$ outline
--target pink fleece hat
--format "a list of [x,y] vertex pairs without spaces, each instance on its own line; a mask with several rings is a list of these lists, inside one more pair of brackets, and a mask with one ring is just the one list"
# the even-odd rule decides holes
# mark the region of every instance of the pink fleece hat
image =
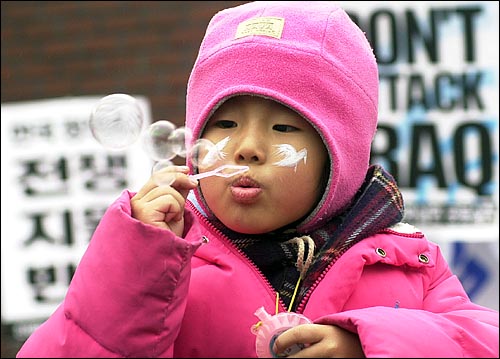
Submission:
[[[364,34],[335,2],[309,1],[256,1],[220,11],[213,17],[208,26],[189,80],[187,92],[186,125],[192,132],[189,147],[200,137],[206,122],[216,109],[228,98],[242,94],[251,94],[273,99],[295,110],[311,123],[321,135],[329,152],[331,165],[330,176],[324,195],[314,210],[298,227],[299,232],[307,233],[321,226],[334,215],[338,214],[348,206],[363,182],[369,165],[371,143],[376,130],[378,105],[378,70],[373,52]],[[197,196],[201,205],[206,206],[199,190]]]

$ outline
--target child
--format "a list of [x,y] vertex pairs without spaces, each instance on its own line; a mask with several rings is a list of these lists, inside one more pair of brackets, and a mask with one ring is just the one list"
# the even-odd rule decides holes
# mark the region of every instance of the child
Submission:
[[412,226],[402,223],[404,202],[393,178],[378,165],[369,166],[370,148],[377,124],[378,78],[376,59],[364,35],[343,10],[330,2],[279,2],[252,2],[220,12],[210,21],[188,84],[186,127],[191,130],[190,149],[201,138],[216,146],[219,163],[248,166],[248,171],[229,178],[209,177],[197,181],[188,176],[189,172],[203,172],[207,149],[201,148],[188,158],[188,166],[170,166],[157,174],[171,179],[160,185],[153,176],[136,194],[125,190],[103,217],[75,273],[64,302],[47,321],[30,336],[17,357],[247,357],[266,356],[325,357],[499,357],[498,312],[471,303],[457,277],[452,274],[438,247]]

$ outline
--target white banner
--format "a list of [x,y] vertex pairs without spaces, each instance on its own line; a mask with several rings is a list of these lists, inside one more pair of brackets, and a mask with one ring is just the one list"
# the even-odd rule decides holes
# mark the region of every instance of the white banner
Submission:
[[[140,147],[140,140],[125,150],[107,150],[93,138],[89,128],[91,110],[101,97],[77,97],[25,102],[1,104],[1,269],[1,311],[3,323],[38,321],[48,317],[65,295],[69,282],[99,220],[110,203],[126,188],[138,190],[148,178],[151,170],[152,162]],[[150,122],[149,103],[143,98],[137,97],[145,116],[145,125]]]
[[499,184],[499,82],[498,78],[499,58],[499,3],[487,1],[415,1],[411,2],[391,1],[341,1],[340,3],[363,30],[372,44],[379,65],[380,85],[378,131],[374,141],[372,162],[381,164],[394,175],[403,193],[406,213],[405,220],[421,229],[430,240],[440,244],[452,268],[462,281],[471,298],[478,303],[499,309]]

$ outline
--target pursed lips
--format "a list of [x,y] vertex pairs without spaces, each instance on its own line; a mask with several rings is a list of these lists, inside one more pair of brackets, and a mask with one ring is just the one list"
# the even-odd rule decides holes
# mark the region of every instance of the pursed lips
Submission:
[[252,203],[257,200],[257,198],[262,191],[261,185],[253,179],[247,176],[242,176],[233,181],[230,188],[233,198],[236,202],[243,203]]

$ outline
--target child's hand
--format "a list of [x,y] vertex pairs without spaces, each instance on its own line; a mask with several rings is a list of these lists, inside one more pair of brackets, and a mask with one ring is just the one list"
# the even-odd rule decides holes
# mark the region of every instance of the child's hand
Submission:
[[[184,166],[170,166],[163,169],[150,178],[146,184],[132,197],[131,202],[132,217],[144,223],[171,230],[178,236],[182,236],[184,229],[184,211],[185,201],[189,191],[197,186],[197,180],[192,181],[187,175],[189,171],[188,167]],[[155,179],[162,175],[168,178],[170,185],[157,185]]]
[[336,326],[332,325],[308,324],[303,324],[292,328],[279,335],[274,344],[274,352],[279,356],[287,350],[285,349],[296,344],[306,344],[306,347],[293,355],[287,356],[290,358],[308,357],[313,358],[318,358],[322,357],[327,358],[342,357],[365,358],[358,335]]

